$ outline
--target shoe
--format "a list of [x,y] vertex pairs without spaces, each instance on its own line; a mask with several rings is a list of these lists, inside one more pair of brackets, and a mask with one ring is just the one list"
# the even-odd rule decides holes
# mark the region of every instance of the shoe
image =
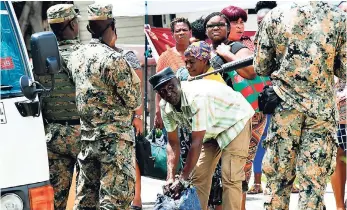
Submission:
[[293,183],[291,193],[299,193],[300,191],[298,187],[294,184]]
[[248,194],[258,194],[263,193],[262,185],[260,184],[253,184],[247,193]]
[[130,208],[130,210],[142,210],[142,207],[131,205]]

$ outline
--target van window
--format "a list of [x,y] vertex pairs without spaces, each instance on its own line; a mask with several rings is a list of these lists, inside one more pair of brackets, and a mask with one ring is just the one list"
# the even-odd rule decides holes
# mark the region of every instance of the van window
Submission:
[[0,73],[1,71],[0,82],[1,87],[0,94],[0,98],[17,97],[22,95],[19,82],[21,75],[27,75],[28,64],[24,52],[25,48],[23,48],[22,43],[20,39],[21,34],[19,32],[18,28],[16,28],[15,15],[8,6],[8,2],[1,1],[0,12],[1,29],[0,38]]

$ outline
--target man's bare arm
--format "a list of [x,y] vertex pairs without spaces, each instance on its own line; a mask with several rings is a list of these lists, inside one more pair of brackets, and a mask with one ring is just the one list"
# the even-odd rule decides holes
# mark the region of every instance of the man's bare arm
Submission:
[[177,129],[174,129],[176,130],[172,132],[168,132],[168,136],[167,153],[167,180],[174,180],[176,171],[180,156],[180,143],[177,132]]

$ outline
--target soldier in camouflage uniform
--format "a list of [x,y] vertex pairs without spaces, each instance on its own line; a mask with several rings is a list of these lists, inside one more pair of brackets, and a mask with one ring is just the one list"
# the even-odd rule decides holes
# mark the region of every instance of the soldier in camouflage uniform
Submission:
[[[50,174],[50,181],[54,188],[55,204],[55,209],[60,210],[65,210],[67,202],[75,164],[77,160],[77,156],[79,152],[80,144],[80,123],[75,101],[75,87],[71,77],[71,73],[67,66],[67,62],[72,52],[76,50],[81,46],[78,40],[78,24],[76,19],[78,16],[72,4],[59,4],[49,8],[47,11],[48,22],[50,25],[58,40],[58,45],[61,58],[61,68],[59,74],[55,75],[55,87],[50,97],[43,98],[43,107],[42,112],[45,124],[45,128],[48,151]],[[41,76],[37,79],[44,84],[50,85],[51,76]]]
[[267,183],[265,193],[265,209],[289,209],[290,191],[296,174],[300,190],[299,195],[299,209],[311,210],[316,209],[322,210],[326,208],[323,201],[327,179],[335,169],[336,143],[335,137],[337,117],[334,88],[334,75],[340,78],[346,79],[347,54],[346,33],[346,16],[336,9],[323,2],[309,2],[303,3],[297,2],[290,5],[285,5],[275,8],[266,15],[261,24],[255,39],[257,46],[254,64],[255,71],[261,76],[271,76],[275,93],[283,100],[276,108],[272,117],[267,139],[263,143],[266,150],[263,166],[263,171],[267,178]]
[[128,209],[134,196],[135,168],[134,132],[132,126],[132,113],[141,106],[141,98],[140,81],[135,72],[128,64],[121,54],[115,50],[116,35],[115,30],[115,21],[112,15],[112,5],[94,3],[88,6],[88,29],[92,36],[90,43],[85,45],[73,53],[69,63],[76,86],[76,98],[77,108],[81,118],[81,151],[78,156],[78,163],[80,170],[78,179],[76,197],[74,209]]

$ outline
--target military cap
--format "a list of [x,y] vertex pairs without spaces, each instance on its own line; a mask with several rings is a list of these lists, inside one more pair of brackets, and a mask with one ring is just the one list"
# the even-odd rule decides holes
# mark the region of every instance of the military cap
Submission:
[[170,67],[168,67],[166,68],[149,78],[149,82],[150,82],[154,90],[158,90],[158,88],[173,78],[175,78],[175,75],[173,71]]
[[75,8],[73,4],[56,4],[58,5],[51,6],[47,11],[47,15],[48,23],[51,24],[57,23],[61,23],[65,21],[70,20],[76,17],[79,17],[78,11]]
[[105,20],[113,18],[112,11],[113,7],[112,4],[105,4],[99,3],[95,3],[88,6],[88,20]]

